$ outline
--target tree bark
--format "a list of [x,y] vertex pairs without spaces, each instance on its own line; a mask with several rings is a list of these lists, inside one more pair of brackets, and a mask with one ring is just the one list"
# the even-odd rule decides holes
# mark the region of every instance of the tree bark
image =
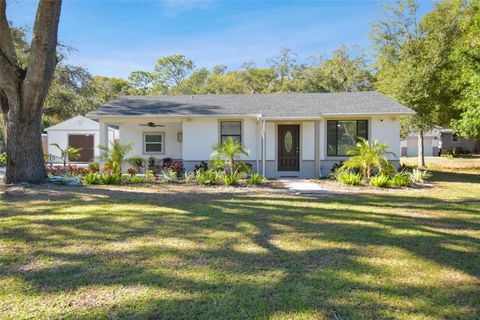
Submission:
[[24,70],[19,64],[15,52],[10,28],[6,16],[6,0],[0,0],[0,106],[5,125],[7,157],[8,155],[6,178],[6,183],[16,183],[21,182],[42,183],[46,178],[41,139],[41,122],[44,101],[49,89],[57,62],[56,52],[58,27],[61,7],[61,0],[39,0],[32,36],[32,39],[28,61],[28,65]]
[[419,168],[423,168],[425,167],[424,148],[424,135],[423,130],[420,130],[419,134],[418,135],[418,166]]

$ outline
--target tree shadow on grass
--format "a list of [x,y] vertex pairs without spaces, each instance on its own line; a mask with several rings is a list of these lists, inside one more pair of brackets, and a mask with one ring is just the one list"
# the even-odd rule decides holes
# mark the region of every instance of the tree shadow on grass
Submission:
[[[88,287],[146,287],[151,294],[136,296],[118,302],[77,310],[67,308],[55,316],[68,316],[70,311],[81,317],[89,317],[100,308],[110,317],[129,318],[250,318],[297,315],[331,318],[371,318],[394,319],[398,312],[416,316],[473,318],[478,301],[479,287],[466,285],[447,287],[439,274],[439,285],[431,281],[399,283],[398,277],[409,277],[388,265],[384,268],[377,264],[371,263],[371,259],[388,259],[387,249],[420,264],[408,268],[413,273],[432,272],[421,267],[429,264],[467,274],[477,279],[479,275],[479,240],[469,234],[480,230],[478,221],[461,214],[463,210],[456,201],[433,201],[394,195],[353,195],[323,198],[297,197],[278,194],[240,194],[224,192],[205,194],[198,199],[190,194],[141,196],[129,190],[79,189],[64,188],[61,197],[38,196],[26,209],[10,198],[0,210],[0,221],[10,219],[0,230],[0,238],[29,246],[28,254],[16,253],[1,256],[0,277],[20,277],[32,286],[31,295],[69,293]],[[93,201],[98,210],[82,212]],[[452,250],[460,245],[473,249],[469,251]],[[475,207],[468,206],[468,213],[479,213]],[[48,264],[34,263],[46,259],[52,263]],[[451,214],[436,216],[435,212]],[[409,216],[409,211],[420,212]]]

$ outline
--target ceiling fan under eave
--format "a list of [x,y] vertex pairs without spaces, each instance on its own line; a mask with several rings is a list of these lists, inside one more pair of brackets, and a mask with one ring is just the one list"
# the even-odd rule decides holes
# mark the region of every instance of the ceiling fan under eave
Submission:
[[139,124],[139,126],[152,127],[150,128],[161,127],[165,127],[165,125],[156,124],[152,122],[150,122],[143,124]]

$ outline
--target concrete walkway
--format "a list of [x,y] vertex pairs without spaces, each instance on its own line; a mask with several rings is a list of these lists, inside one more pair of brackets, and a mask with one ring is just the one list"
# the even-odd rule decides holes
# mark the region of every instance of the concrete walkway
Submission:
[[289,191],[295,194],[319,194],[326,195],[333,194],[333,192],[323,188],[318,184],[312,181],[306,179],[294,178],[282,178],[280,180]]

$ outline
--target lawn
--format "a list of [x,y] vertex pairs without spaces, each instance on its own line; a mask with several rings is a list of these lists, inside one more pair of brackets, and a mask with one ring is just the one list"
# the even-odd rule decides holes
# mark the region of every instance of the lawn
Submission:
[[215,188],[167,185],[138,187],[134,186],[36,189],[3,188],[0,203],[0,319],[103,318],[128,319],[228,318],[315,319],[478,319],[480,302],[480,174],[457,173],[440,168],[434,175],[432,188],[311,197],[290,195],[280,190]]

